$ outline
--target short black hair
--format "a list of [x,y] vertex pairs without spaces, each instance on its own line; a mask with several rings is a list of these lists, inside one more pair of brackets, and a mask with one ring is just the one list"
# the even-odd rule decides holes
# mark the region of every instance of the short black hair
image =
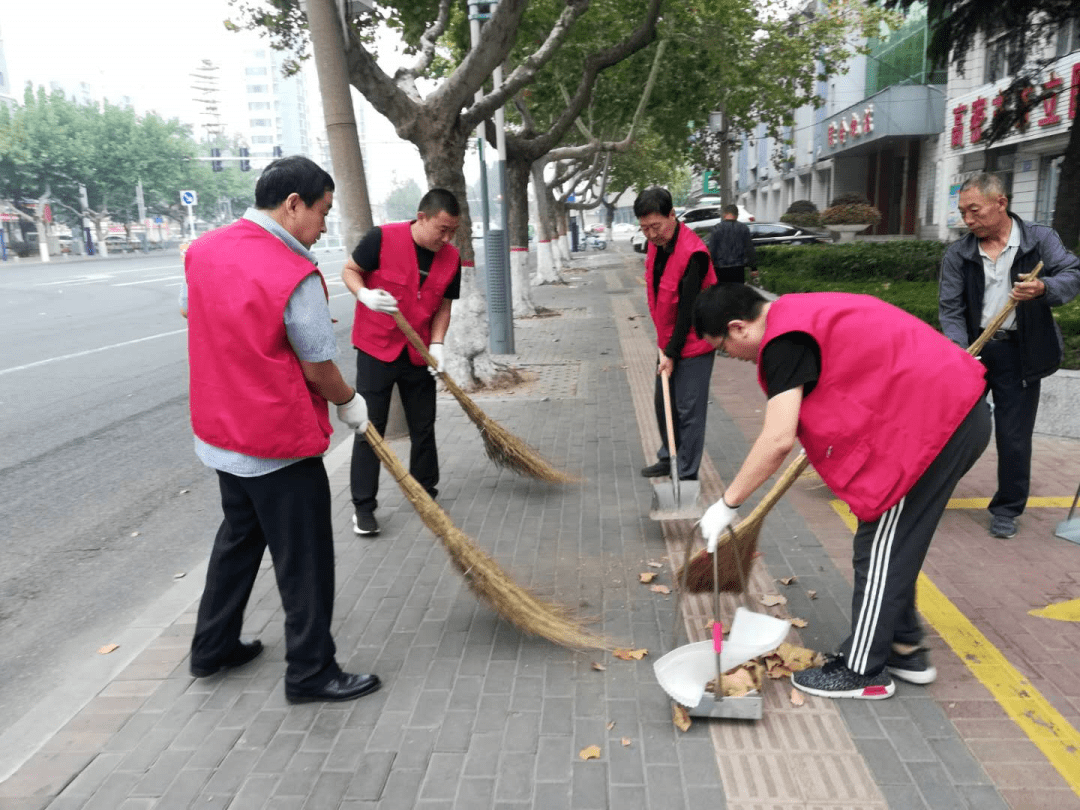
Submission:
[[758,317],[767,301],[756,289],[746,284],[731,282],[721,282],[710,287],[700,293],[696,298],[693,315],[693,325],[698,336],[723,337],[728,334],[728,324],[733,320],[753,321]]
[[459,217],[461,213],[460,203],[455,195],[447,189],[437,187],[429,190],[421,199],[418,206],[418,213],[423,213],[430,218],[442,211],[453,217]]
[[722,212],[723,215],[732,215],[737,218],[739,214],[739,210],[737,205],[733,204],[728,204],[723,207]]
[[670,192],[663,187],[653,186],[642,191],[635,200],[633,207],[634,216],[639,218],[652,214],[659,214],[664,217],[669,216],[673,209],[673,201]]
[[297,193],[306,206],[311,207],[329,191],[333,191],[335,187],[332,177],[317,164],[308,158],[300,155],[294,155],[274,160],[264,169],[257,182],[255,192],[255,207],[261,210],[274,210],[293,193]]

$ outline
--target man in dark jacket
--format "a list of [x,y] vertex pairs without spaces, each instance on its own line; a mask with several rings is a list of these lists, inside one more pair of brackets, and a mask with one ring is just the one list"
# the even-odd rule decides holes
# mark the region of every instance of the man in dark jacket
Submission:
[[[1032,440],[1040,392],[1040,380],[1057,370],[1063,354],[1062,338],[1050,308],[1070,302],[1080,291],[1080,259],[1066,249],[1052,228],[1024,221],[1008,212],[1008,201],[1000,177],[984,173],[971,177],[961,185],[958,208],[970,232],[949,247],[943,259],[939,295],[939,317],[943,333],[960,347],[970,345],[1010,298],[1018,305],[981,353],[994,405],[995,436],[998,455],[998,489],[990,503],[990,535],[1007,539],[1016,535],[1015,519],[1023,512],[1029,494]],[[1017,281],[1042,261],[1041,275],[1033,281]]]
[[713,230],[710,236],[708,246],[711,259],[719,282],[745,283],[745,271],[748,266],[756,274],[756,259],[754,246],[748,226],[738,221],[738,206],[729,204],[722,208],[722,221]]

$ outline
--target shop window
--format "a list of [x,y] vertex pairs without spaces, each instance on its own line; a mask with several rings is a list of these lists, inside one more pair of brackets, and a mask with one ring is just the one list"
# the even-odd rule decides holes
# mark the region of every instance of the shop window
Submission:
[[1080,49],[1080,17],[1075,17],[1061,26],[1057,34],[1056,49],[1056,57],[1062,57]]
[[988,84],[1013,75],[1019,72],[1023,65],[1023,49],[1013,38],[1011,34],[1005,34],[988,43],[986,51],[986,61],[984,79]]
[[1064,161],[1064,155],[1046,156],[1041,158],[1040,163],[1035,215],[1034,221],[1048,226],[1052,226],[1055,210],[1055,205],[1060,177],[1061,167]]

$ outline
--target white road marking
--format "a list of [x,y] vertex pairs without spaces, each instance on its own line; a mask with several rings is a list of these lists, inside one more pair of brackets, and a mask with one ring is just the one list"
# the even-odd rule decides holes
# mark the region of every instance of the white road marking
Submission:
[[65,355],[50,358],[18,366],[0,370],[0,376],[52,363],[81,357],[113,349],[120,348],[187,332],[185,328],[144,337],[106,346]]

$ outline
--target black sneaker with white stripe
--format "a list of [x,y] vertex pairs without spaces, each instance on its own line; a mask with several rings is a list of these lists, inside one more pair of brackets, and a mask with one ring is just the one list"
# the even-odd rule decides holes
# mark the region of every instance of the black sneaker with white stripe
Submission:
[[928,658],[928,651],[924,648],[920,647],[907,655],[898,654],[895,650],[891,652],[886,664],[887,670],[895,677],[910,683],[922,685],[930,684],[936,680],[936,668],[931,665]]
[[886,669],[875,675],[865,675],[857,673],[847,667],[842,657],[838,656],[828,661],[824,666],[796,672],[792,674],[792,682],[795,687],[804,692],[817,696],[833,698],[850,698],[876,700],[890,698],[895,691],[895,685]]

